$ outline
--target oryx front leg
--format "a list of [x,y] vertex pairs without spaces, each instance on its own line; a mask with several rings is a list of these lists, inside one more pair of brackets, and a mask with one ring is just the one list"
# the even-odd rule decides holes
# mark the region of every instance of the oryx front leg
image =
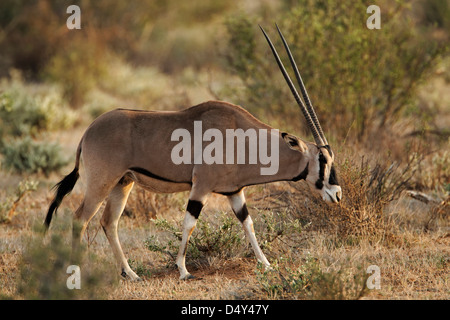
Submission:
[[195,278],[186,270],[185,260],[187,248],[188,243],[191,235],[195,228],[197,221],[199,215],[203,207],[203,203],[202,200],[194,200],[192,197],[192,192],[187,206],[187,210],[185,216],[183,224],[183,231],[181,244],[179,250],[176,261],[180,274],[180,279],[185,280]]
[[239,193],[233,195],[228,197],[232,208],[236,216],[242,224],[247,238],[251,244],[255,254],[258,261],[264,264],[266,268],[270,268],[270,264],[259,246],[256,238],[253,226],[253,222],[250,215],[248,214],[248,210],[246,205],[244,193],[242,189]]

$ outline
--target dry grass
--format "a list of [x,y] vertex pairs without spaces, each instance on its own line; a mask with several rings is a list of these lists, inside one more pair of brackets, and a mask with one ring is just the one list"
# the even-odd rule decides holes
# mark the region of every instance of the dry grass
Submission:
[[[188,267],[198,279],[191,281],[179,281],[177,269],[169,256],[163,253],[150,252],[144,244],[150,235],[157,235],[162,242],[167,235],[156,228],[144,215],[124,216],[121,220],[119,233],[125,253],[130,260],[132,266],[144,278],[143,282],[134,283],[116,279],[114,283],[100,282],[97,297],[109,299],[331,299],[339,298],[388,299],[446,299],[450,298],[449,285],[449,271],[450,243],[448,219],[436,221],[433,230],[424,227],[433,214],[432,207],[405,195],[393,202],[383,215],[366,217],[366,223],[359,225],[361,217],[353,214],[357,211],[351,204],[352,198],[361,195],[351,193],[342,173],[344,186],[349,191],[348,198],[341,207],[323,205],[317,199],[304,197],[303,183],[295,185],[284,183],[251,187],[247,192],[250,211],[255,221],[255,229],[269,259],[275,266],[275,272],[267,275],[259,269],[250,248],[244,242],[234,256],[225,258],[214,253],[194,259],[188,255]],[[32,226],[43,221],[45,209],[52,194],[44,187],[26,196],[17,208],[18,213],[9,224],[0,224],[1,251],[0,296],[17,299],[26,298],[18,289],[23,254],[27,252],[30,239],[37,239]],[[97,257],[95,267],[117,276],[118,272],[107,239],[99,227],[99,213],[91,223],[85,239],[89,252]],[[53,225],[52,234],[62,233],[66,246],[70,243],[71,211],[75,209],[81,200],[80,192],[74,192],[63,205]],[[276,220],[284,211],[303,225],[301,233],[283,233],[278,237],[269,237],[268,222],[280,226]],[[172,203],[171,211],[158,212],[158,217],[163,217],[175,226],[181,226],[183,195],[171,195],[162,200],[164,211]],[[379,265],[381,273],[381,290],[369,290],[365,288],[365,271],[369,265]],[[223,196],[212,196],[200,219],[216,215],[225,210],[231,215]],[[272,213],[276,219],[271,222],[261,218]],[[131,199],[129,206],[133,208],[140,199]],[[294,287],[293,281],[303,281],[301,288]],[[343,283],[355,285],[350,288],[344,287]],[[370,203],[363,208],[370,211]],[[337,214],[344,214],[338,220]]]
[[[180,228],[188,194],[154,195],[135,188],[119,225],[119,235],[125,253],[132,267],[145,281],[136,283],[121,280],[109,245],[99,223],[101,212],[95,216],[88,229],[84,241],[92,259],[86,268],[101,270],[113,279],[100,278],[95,289],[80,298],[131,299],[356,299],[450,299],[449,283],[450,233],[448,197],[448,170],[445,149],[449,142],[431,142],[427,153],[425,148],[405,147],[411,137],[393,141],[384,136],[366,148],[351,145],[349,141],[333,144],[338,157],[338,170],[345,197],[340,205],[328,205],[316,197],[310,196],[311,190],[303,183],[278,183],[249,187],[245,192],[259,242],[275,271],[266,274],[259,266],[236,218],[232,236],[243,241],[225,249],[226,254],[208,249],[188,251],[187,268],[198,278],[192,281],[181,281],[173,260],[166,252],[151,252],[145,242],[153,235],[161,242],[172,240],[170,233],[158,227],[151,218],[165,218],[172,227]],[[93,91],[92,105],[86,105],[75,128],[52,132],[40,138],[58,142],[67,156],[73,155],[79,141],[90,120],[87,114],[99,112],[98,107],[107,99],[109,108],[124,106],[140,107],[144,100],[157,109],[174,109],[181,105],[192,105],[212,98],[208,90],[211,79],[203,73],[197,78],[190,69],[184,72],[184,79],[173,79],[154,70],[141,70],[140,81],[130,81],[134,74],[127,68],[115,83],[107,84],[102,93]],[[49,240],[42,241],[33,227],[41,225],[52,196],[51,187],[61,178],[61,174],[23,176],[0,171],[0,204],[7,203],[13,196],[18,184],[26,178],[39,181],[37,190],[25,194],[16,205],[14,217],[0,224],[0,298],[29,299],[23,280],[24,256],[29,256],[31,248],[41,248],[45,254]],[[72,194],[66,198],[53,222],[50,235],[60,235],[64,247],[70,246],[71,216],[81,202],[84,184],[82,178]],[[223,218],[234,217],[224,196],[212,196],[200,217],[209,233],[215,235]],[[379,266],[381,274],[381,288],[370,290],[365,287],[366,271],[370,265]],[[427,203],[412,198],[405,192],[410,186],[445,202]],[[164,89],[157,84],[148,92],[141,82],[162,76]],[[437,87],[448,102],[448,82]],[[439,120],[444,124],[449,122],[447,106]],[[427,157],[419,161],[413,157],[414,151]],[[168,103],[163,92],[173,96]],[[47,255],[37,255],[35,259],[47,259]],[[393,150],[389,157],[381,150]],[[194,237],[206,234],[198,230]],[[63,172],[71,170],[72,163]]]
[[[260,244],[276,271],[267,273],[260,269],[249,245],[245,240],[226,249],[226,255],[212,251],[188,252],[187,267],[198,279],[191,281],[180,281],[173,259],[167,253],[150,251],[145,242],[153,235],[161,242],[172,240],[170,233],[157,227],[152,218],[163,218],[176,228],[180,228],[188,194],[154,195],[134,188],[120,223],[119,234],[124,251],[133,269],[141,275],[143,282],[133,283],[121,280],[108,243],[99,223],[101,212],[96,215],[90,225],[84,240],[91,255],[96,256],[91,268],[103,270],[115,280],[100,281],[95,292],[80,298],[93,297],[111,299],[336,299],[450,299],[449,284],[450,231],[448,202],[426,203],[411,197],[404,191],[409,187],[422,186],[421,190],[436,199],[446,200],[442,177],[446,174],[446,168],[410,161],[397,162],[373,150],[365,150],[344,144],[337,146],[339,176],[345,197],[340,205],[328,205],[316,197],[310,195],[311,191],[304,182],[294,183],[278,183],[249,187],[245,193]],[[40,182],[36,191],[26,193],[15,208],[15,214],[8,223],[0,223],[0,298],[26,299],[30,296],[19,290],[24,257],[33,241],[41,241],[34,231],[34,225],[41,225],[52,195],[50,188],[61,178],[58,173],[47,177],[36,175],[27,178]],[[84,185],[82,178],[71,195],[64,201],[52,225],[51,234],[60,235],[66,247],[70,245],[71,215],[81,202]],[[219,228],[223,217],[233,217],[225,197],[213,195],[199,218],[213,235]],[[59,142],[68,156],[73,153],[88,122],[82,121],[76,129],[50,133],[51,139]],[[26,177],[0,171],[1,190],[0,201],[4,203],[13,196],[18,184]],[[379,266],[381,274],[381,289],[368,290],[365,286],[366,271],[371,264]],[[244,237],[239,224],[235,218],[234,237]],[[400,150],[403,142],[398,140],[395,146]],[[48,240],[41,243],[43,250]]]

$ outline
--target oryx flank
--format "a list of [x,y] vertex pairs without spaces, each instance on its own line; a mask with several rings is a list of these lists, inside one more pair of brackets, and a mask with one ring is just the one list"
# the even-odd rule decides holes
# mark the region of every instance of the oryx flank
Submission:
[[[302,93],[304,103],[300,98],[267,34],[261,29],[268,42],[280,69],[304,115],[316,143],[306,142],[292,135],[274,129],[258,120],[241,107],[226,102],[210,101],[178,112],[156,112],[119,109],[105,113],[96,119],[85,132],[78,146],[74,170],[56,185],[57,191],[46,216],[45,224],[48,229],[52,218],[64,197],[72,190],[79,176],[80,163],[83,164],[86,189],[84,199],[75,213],[75,220],[81,224],[81,228],[73,228],[73,246],[78,244],[88,224],[106,198],[107,203],[101,220],[101,224],[121,268],[122,276],[134,280],[140,279],[131,269],[125,257],[118,239],[117,226],[129,194],[135,183],[153,192],[170,193],[190,190],[183,226],[182,240],[176,260],[181,279],[188,279],[192,277],[185,267],[185,257],[188,242],[209,193],[217,193],[227,196],[233,211],[241,223],[257,257],[266,267],[271,267],[257,243],[253,228],[253,223],[246,206],[244,191],[246,186],[277,181],[293,181],[304,180],[328,202],[339,202],[342,196],[333,165],[334,155],[324,135],[287,44],[277,26],[277,28],[289,57]],[[194,121],[202,121],[203,130],[212,129],[219,130],[224,136],[227,129],[257,130],[267,129],[267,151],[276,135],[279,168],[274,175],[262,175],[261,170],[266,164],[254,164],[200,163],[174,164],[171,158],[171,151],[177,143],[171,136],[175,129],[186,129],[193,135]],[[249,144],[245,144],[245,155],[249,154]]]

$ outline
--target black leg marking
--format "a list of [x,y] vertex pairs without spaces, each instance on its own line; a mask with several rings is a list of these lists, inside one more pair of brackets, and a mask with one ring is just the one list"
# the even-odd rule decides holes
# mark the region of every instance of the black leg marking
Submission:
[[241,223],[243,223],[247,217],[249,213],[245,202],[239,212],[235,212],[236,217],[238,218]]
[[193,216],[194,216],[197,220],[202,209],[203,205],[200,201],[194,200],[189,200],[187,207],[187,211]]

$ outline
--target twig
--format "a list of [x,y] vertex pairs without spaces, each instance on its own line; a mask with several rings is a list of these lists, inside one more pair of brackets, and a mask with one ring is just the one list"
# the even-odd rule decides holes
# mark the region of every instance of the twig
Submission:
[[414,190],[409,190],[405,192],[411,197],[419,201],[426,203],[426,204],[431,203],[432,203],[436,204],[440,202],[431,197],[421,192],[413,191]]
[[27,193],[32,190],[27,190],[20,194],[19,195],[17,199],[16,199],[12,205],[10,210],[9,211],[7,216],[8,216],[7,220],[11,220],[14,215],[16,209],[20,201],[22,200],[26,193]]

